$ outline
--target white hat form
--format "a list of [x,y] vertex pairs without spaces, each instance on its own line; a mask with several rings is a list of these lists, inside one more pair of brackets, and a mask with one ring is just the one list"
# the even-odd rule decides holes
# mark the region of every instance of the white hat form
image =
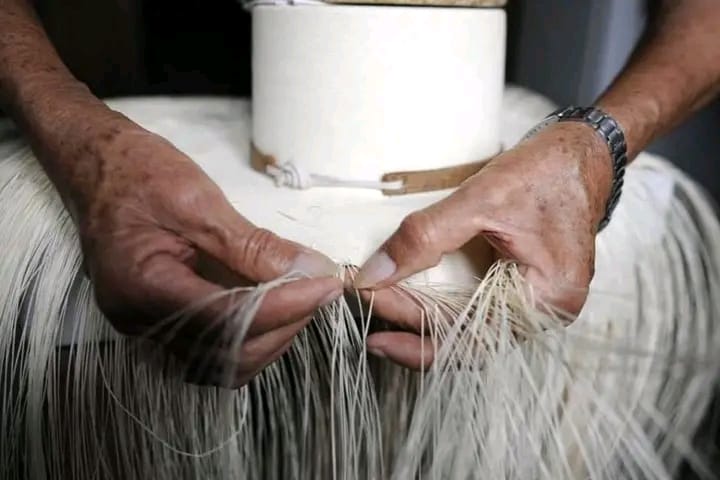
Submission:
[[[399,224],[404,216],[445,196],[448,191],[394,196],[393,191],[403,187],[403,180],[384,180],[389,172],[427,171],[482,161],[500,150],[500,112],[504,83],[506,16],[502,8],[476,8],[385,6],[361,7],[350,5],[284,5],[256,5],[253,9],[253,50],[252,141],[255,148],[275,161],[265,171],[275,179],[275,186],[261,177],[257,181],[262,204],[251,207],[264,212],[242,212],[256,219],[264,227],[320,250],[339,262],[361,264]],[[461,254],[447,259],[442,266],[423,274],[428,281],[469,279],[478,274],[476,264]],[[279,216],[268,210],[266,201],[285,214]]]
[[253,141],[260,150],[309,173],[362,183],[378,182],[384,173],[395,171],[429,170],[477,161],[495,154],[500,147],[499,118],[504,82],[506,12],[497,8],[477,8],[317,6],[260,6],[253,9],[253,131]]

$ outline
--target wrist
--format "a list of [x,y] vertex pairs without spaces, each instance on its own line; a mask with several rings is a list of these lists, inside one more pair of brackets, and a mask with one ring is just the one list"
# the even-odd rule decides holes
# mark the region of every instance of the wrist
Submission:
[[[7,104],[8,112],[15,122],[32,141],[63,134],[65,129],[70,128],[79,121],[101,114],[109,109],[98,99],[93,95],[83,83],[73,78],[60,74],[32,74],[16,80],[22,84],[14,90],[10,100]],[[72,122],[68,121],[73,115]]]
[[102,194],[103,189],[111,185],[115,179],[112,173],[121,169],[127,153],[141,136],[146,136],[148,132],[117,112],[108,109],[100,112],[88,112],[86,117],[73,123],[67,130],[68,135],[66,139],[60,142],[54,142],[52,146],[55,150],[43,163],[73,216],[78,220],[84,217]]
[[[597,229],[601,230],[607,225],[621,195],[625,168],[627,161],[627,146],[623,129],[614,117],[597,107],[584,107],[570,106],[559,109],[548,116],[525,135],[524,140],[534,137],[554,126],[553,132],[558,129],[569,131],[572,143],[561,147],[562,154],[571,149],[570,166],[579,173],[578,179],[584,184],[591,209],[604,201],[604,214],[600,217]],[[556,142],[562,145],[564,138],[560,135],[556,135]],[[573,166],[573,160],[579,164]]]
[[627,150],[628,162],[635,158],[652,140],[657,135],[660,123],[661,111],[660,105],[651,98],[636,99],[625,95],[617,95],[613,92],[610,92],[597,101],[596,105],[615,119],[621,125],[625,135]]
[[112,110],[94,95],[81,83],[73,79],[45,78],[27,85],[18,91],[17,104],[12,111],[12,116],[27,138],[44,169],[60,194],[67,208],[76,219],[86,211],[95,194],[103,167],[110,158],[112,147],[125,132],[142,131],[140,127],[121,114]]
[[520,156],[530,160],[524,169],[535,168],[538,176],[548,176],[557,179],[558,195],[570,195],[566,201],[571,202],[579,208],[586,210],[589,222],[596,226],[601,223],[606,214],[613,183],[613,161],[607,146],[600,136],[590,126],[577,122],[561,122],[548,125],[523,141],[518,147]]

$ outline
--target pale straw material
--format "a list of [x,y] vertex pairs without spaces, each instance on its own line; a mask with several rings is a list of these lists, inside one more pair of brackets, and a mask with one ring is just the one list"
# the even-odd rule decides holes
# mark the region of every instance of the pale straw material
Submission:
[[[0,478],[147,479],[467,479],[668,479],[685,459],[704,477],[712,478],[711,468],[692,446],[693,438],[716,386],[720,333],[716,324],[720,307],[720,225],[699,187],[665,161],[644,154],[629,168],[625,193],[612,223],[598,238],[597,272],[588,303],[579,319],[566,329],[567,318],[533,309],[515,265],[500,262],[474,284],[406,285],[400,288],[423,306],[428,334],[436,338],[437,360],[428,372],[414,373],[366,356],[364,344],[372,314],[359,308],[359,299],[351,295],[322,310],[285,357],[261,373],[248,387],[237,391],[192,386],[182,382],[179,366],[160,374],[164,360],[147,341],[118,338],[95,307],[89,282],[81,275],[81,256],[74,226],[51,185],[23,141],[6,137],[0,144],[0,368],[3,387],[0,391]],[[515,88],[506,94],[505,143],[510,144],[553,107],[540,98]],[[238,345],[263,294],[279,282],[293,281],[292,275],[252,290],[251,299],[231,311]],[[67,311],[71,311],[74,346],[63,351],[57,348]],[[147,99],[148,107],[173,100]],[[116,337],[115,342],[97,342],[97,338]],[[353,269],[338,268],[340,274],[352,274]]]

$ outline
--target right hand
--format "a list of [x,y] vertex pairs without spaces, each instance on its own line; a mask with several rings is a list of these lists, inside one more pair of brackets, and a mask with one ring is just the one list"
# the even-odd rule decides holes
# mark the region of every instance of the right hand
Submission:
[[[139,127],[123,117],[96,123],[80,144],[71,149],[77,156],[69,183],[88,273],[93,283],[99,307],[117,330],[124,334],[149,336],[162,343],[190,366],[189,379],[195,382],[237,387],[244,385],[262,369],[277,359],[288,349],[297,333],[307,325],[316,309],[342,295],[342,282],[334,277],[336,265],[325,256],[255,226],[237,213],[214,182],[189,158],[166,140]],[[231,273],[240,282],[267,282],[291,271],[300,271],[311,277],[278,286],[267,293],[240,348],[233,348],[232,334],[237,327],[225,323],[229,297],[205,306],[181,323],[179,319],[168,323],[168,318],[189,306],[224,291],[224,287],[198,274],[202,258],[209,258]],[[232,378],[225,377],[228,370],[233,372]],[[255,204],[261,199],[248,199]]]

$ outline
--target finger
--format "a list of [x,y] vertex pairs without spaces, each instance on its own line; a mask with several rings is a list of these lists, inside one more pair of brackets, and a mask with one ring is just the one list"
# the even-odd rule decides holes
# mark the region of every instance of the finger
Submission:
[[[142,305],[149,319],[163,318],[147,334],[152,337],[157,337],[165,343],[177,335],[207,335],[211,338],[220,334],[229,326],[237,327],[226,322],[246,300],[246,294],[228,292],[223,288],[196,275],[192,268],[168,253],[156,254],[144,261],[142,275],[133,287],[133,304]],[[343,292],[340,279],[326,278],[314,280],[300,280],[289,283],[270,291],[261,305],[258,315],[262,320],[260,330],[249,332],[255,334],[286,324],[308,315],[321,304],[337,297]]]
[[396,327],[407,330],[419,333],[424,328],[427,332],[427,325],[423,325],[424,314],[422,308],[416,299],[408,292],[396,287],[390,287],[375,291],[361,290],[360,292],[361,296],[366,303],[370,304],[372,308],[371,315],[379,317]]
[[[252,300],[250,293],[230,293],[223,291],[215,294],[215,299],[211,302],[206,302],[181,317],[169,318],[167,328],[159,329],[158,335],[167,342],[180,338],[187,337],[200,344],[211,345],[215,348],[224,348],[234,342],[240,332],[244,332],[248,339],[294,323],[313,314],[317,309],[334,301],[343,294],[342,281],[337,278],[295,280],[270,290],[266,293],[253,317],[248,319],[248,302]],[[245,328],[240,322],[249,320],[250,324]]]
[[318,252],[282,238],[267,230],[255,226],[243,217],[223,198],[216,207],[211,218],[205,212],[192,218],[183,233],[189,240],[237,274],[257,282],[266,282],[290,272],[298,272],[313,278],[337,275],[338,266],[332,260]]
[[299,321],[250,340],[246,342],[241,351],[239,359],[244,366],[244,370],[249,370],[253,376],[282,356],[292,344],[298,333],[304,329],[312,319],[308,317]]
[[258,336],[292,323],[300,319],[311,315],[319,308],[327,305],[338,299],[343,294],[343,284],[341,279],[333,277],[312,279],[304,279],[290,282],[269,291],[265,297],[248,332],[252,336]]
[[175,354],[186,362],[187,368],[185,375],[187,381],[200,384],[222,386],[228,388],[238,388],[244,385],[263,370],[276,361],[290,348],[296,336],[311,321],[309,317],[246,342],[236,351],[234,349],[208,350],[203,357],[189,358],[185,356],[186,351],[176,345],[172,348]]
[[415,370],[427,369],[431,365],[434,358],[435,350],[431,337],[422,337],[413,333],[401,332],[383,332],[373,334],[368,337],[366,342],[368,351],[372,354],[379,357],[388,359],[402,366]]
[[478,234],[484,228],[483,219],[477,207],[478,200],[469,188],[461,189],[426,209],[412,213],[404,219],[400,226],[374,255],[361,268],[355,279],[356,288],[365,289],[370,288],[377,289],[393,284],[415,273],[437,265],[445,253],[457,250]]
[[265,369],[271,365],[285,354],[292,344],[294,340],[290,340],[274,353],[271,357],[266,360],[265,364],[250,372],[241,374],[229,375],[222,373],[216,377],[215,384],[229,388],[237,389],[242,387],[248,383]]
[[[143,260],[141,271],[133,277],[119,283],[120,287],[115,289],[111,295],[105,294],[99,295],[98,301],[103,307],[104,311],[122,333],[133,335],[141,334],[152,337],[163,334],[171,324],[177,323],[181,312],[193,310],[193,315],[209,318],[217,318],[229,302],[227,298],[222,298],[224,289],[197,276],[193,270],[171,253],[156,253]],[[145,319],[145,323],[139,324],[139,319]],[[133,304],[136,309],[129,309]]]

